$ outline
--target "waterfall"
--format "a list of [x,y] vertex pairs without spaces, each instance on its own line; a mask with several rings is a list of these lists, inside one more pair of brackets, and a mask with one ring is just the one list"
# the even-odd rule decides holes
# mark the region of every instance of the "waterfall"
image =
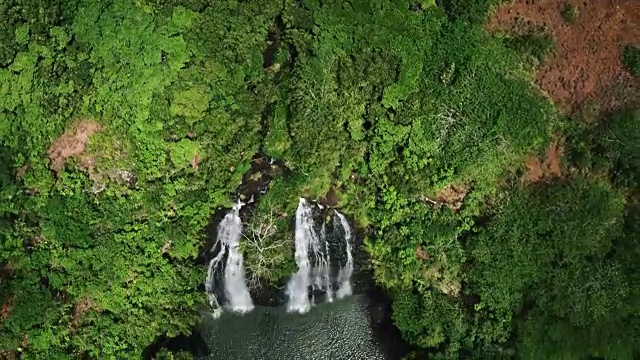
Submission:
[[[221,309],[219,302],[214,292],[214,288],[216,275],[225,254],[227,253],[227,258],[224,270],[224,293],[228,303],[227,305],[233,312],[244,313],[251,311],[254,307],[250,294],[245,281],[245,276],[242,253],[238,249],[239,244],[242,232],[242,223],[239,214],[240,209],[244,204],[238,202],[233,208],[223,219],[218,226],[217,231],[217,240],[214,248],[220,243],[220,249],[216,257],[210,261],[205,284],[205,289],[211,305]],[[213,314],[219,314],[220,310]]]
[[[219,303],[217,298],[214,292],[214,286],[215,276],[218,264],[221,260],[225,252],[225,246],[221,246],[220,250],[217,256],[209,262],[207,274],[204,285],[205,285],[205,291],[209,300],[210,305],[215,308],[213,315],[214,318],[218,318],[221,314],[222,310]],[[214,249],[219,242],[219,237],[218,240],[213,247]]]
[[331,277],[330,279],[331,261],[329,243],[326,234],[326,227],[324,223],[323,224],[321,234],[321,240],[323,240],[324,250],[324,261],[321,268],[321,277],[322,281],[321,283],[321,287],[326,293],[327,301],[332,302],[333,300],[333,291],[331,287]]
[[295,227],[295,260],[298,267],[298,270],[289,281],[287,285],[287,293],[289,298],[288,305],[288,311],[303,313],[309,311],[311,305],[309,300],[308,291],[310,280],[311,267],[308,254],[309,248],[312,243],[317,243],[317,237],[313,228],[313,217],[312,210],[304,198],[300,198],[298,207],[296,212]]
[[[351,242],[351,229],[349,224],[344,215],[335,210],[335,213],[338,218],[345,234],[345,248],[347,259],[345,266],[339,269],[338,278],[338,282],[339,286],[336,294],[339,299],[352,294],[351,280],[351,276],[353,272],[353,262]],[[337,222],[334,221],[334,226],[337,226]]]
[[[335,296],[340,299],[352,294],[351,278],[354,268],[352,250],[352,230],[345,216],[335,210],[333,234],[344,234],[344,243],[339,245],[340,249],[346,253],[346,263],[339,268],[334,289],[331,277],[332,267],[330,245],[325,224],[323,223],[319,236],[314,227],[313,208],[305,199],[301,198],[296,212],[295,231],[295,260],[299,270],[292,276],[287,285],[288,311],[303,313],[308,312],[315,301],[315,295],[317,291],[326,293],[326,301],[332,302]],[[308,292],[311,288],[311,300]]]
[[[307,313],[315,302],[316,293],[325,293],[325,301],[332,302],[335,296],[340,299],[352,294],[351,278],[354,268],[352,250],[352,230],[345,216],[335,210],[332,232],[327,237],[327,228],[324,222],[318,232],[314,222],[313,206],[304,199],[300,197],[295,219],[295,259],[298,269],[288,282],[286,291],[288,298],[287,308],[289,312]],[[216,255],[209,263],[205,284],[205,289],[211,306],[216,308],[212,316],[217,317],[222,313],[223,307],[239,313],[245,313],[253,310],[254,306],[245,280],[244,261],[242,253],[238,249],[243,229],[242,222],[239,213],[244,204],[240,202],[222,219],[217,228],[217,239],[211,251],[219,248]],[[346,253],[346,263],[342,260],[332,268],[331,250]],[[221,289],[215,282],[221,280],[226,300],[221,304],[216,295],[216,289]],[[337,244],[335,234],[344,235],[344,242]],[[335,270],[338,276],[332,280],[332,272],[336,277]],[[345,258],[338,256],[339,260]]]
[[[327,301],[333,301],[333,292],[331,288],[331,281],[330,276],[331,262],[329,250],[329,246],[326,234],[326,225],[323,223],[319,237],[311,238],[311,247],[314,261],[313,263],[311,275],[313,282],[313,290],[317,290],[326,294]],[[315,292],[311,293],[315,296]]]

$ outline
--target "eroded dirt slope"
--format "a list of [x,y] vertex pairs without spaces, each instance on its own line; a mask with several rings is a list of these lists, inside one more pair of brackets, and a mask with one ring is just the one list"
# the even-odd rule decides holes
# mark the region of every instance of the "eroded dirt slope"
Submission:
[[[512,3],[498,8],[487,24],[488,29],[515,33],[526,31],[523,26],[543,27],[552,34],[555,44],[553,52],[544,64],[538,67],[535,72],[537,83],[565,113],[572,114],[587,107],[599,113],[630,106],[640,106],[640,80],[632,77],[622,64],[621,53],[625,46],[632,44],[640,44],[640,0],[590,0],[586,1],[532,0],[517,0]],[[574,5],[577,12],[576,21],[570,22],[564,19],[562,15],[563,8],[569,3]]]
[[51,161],[51,167],[58,175],[62,170],[66,160],[68,158],[82,154],[89,140],[90,136],[100,130],[100,126],[96,122],[89,120],[84,120],[74,124],[73,128],[68,130],[63,134],[57,140],[53,142],[48,151],[48,154]]

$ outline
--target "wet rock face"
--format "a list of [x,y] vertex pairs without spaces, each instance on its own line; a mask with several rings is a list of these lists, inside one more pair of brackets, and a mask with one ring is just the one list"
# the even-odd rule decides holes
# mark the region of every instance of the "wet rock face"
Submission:
[[403,338],[399,330],[394,324],[392,318],[392,299],[379,287],[373,284],[373,277],[371,276],[369,286],[365,293],[368,302],[367,306],[370,319],[370,325],[375,336],[378,342],[383,345],[382,348],[386,350],[386,358],[392,360],[404,358],[412,348]]
[[322,205],[326,207],[332,208],[338,206],[339,201],[338,192],[341,189],[336,189],[335,187],[331,187],[328,191],[324,198],[320,199],[319,202]]
[[392,324],[391,313],[392,310],[391,307],[392,302],[388,295],[383,292],[380,288],[374,286],[365,292],[368,302],[368,306],[372,322],[378,325],[385,325]]
[[276,176],[287,172],[288,170],[283,162],[271,159],[259,153],[252,158],[250,170],[244,175],[242,183],[236,190],[238,196],[238,200],[248,204],[258,200],[258,198],[268,190],[270,181]]
[[371,317],[373,322],[380,325],[384,324],[390,317],[386,304],[380,303],[376,304],[372,304],[370,307],[370,311]]
[[287,303],[284,294],[285,283],[275,284],[271,284],[264,281],[257,287],[250,289],[252,298],[256,306],[273,307],[277,307],[282,306]]
[[200,248],[196,260],[196,264],[199,265],[206,266],[209,262],[215,255],[212,249],[217,237],[217,227],[224,217],[229,210],[224,208],[216,211],[214,215],[213,215],[209,224],[205,229],[205,231],[207,238],[206,242],[203,243]]

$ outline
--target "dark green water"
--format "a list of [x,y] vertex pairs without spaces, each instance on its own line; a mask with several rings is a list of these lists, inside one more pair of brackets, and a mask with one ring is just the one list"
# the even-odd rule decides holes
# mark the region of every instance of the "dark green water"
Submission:
[[356,295],[348,298],[315,306],[305,315],[287,313],[285,308],[257,307],[250,313],[240,316],[225,312],[217,320],[205,315],[201,330],[203,336],[211,352],[209,356],[203,359],[214,360],[361,360],[384,360],[394,358],[389,356],[389,352],[375,336],[370,321],[364,296]]

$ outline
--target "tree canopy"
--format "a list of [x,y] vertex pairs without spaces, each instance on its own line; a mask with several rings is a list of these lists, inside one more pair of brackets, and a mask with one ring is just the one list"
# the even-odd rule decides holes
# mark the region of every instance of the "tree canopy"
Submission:
[[[223,0],[93,0],[4,0],[0,5],[0,304],[0,357],[21,354],[23,359],[94,358],[139,358],[143,349],[159,337],[189,333],[206,301],[201,285],[207,271],[195,261],[206,240],[205,228],[216,211],[231,206],[256,157],[269,157],[285,165],[286,171],[277,172],[253,210],[252,225],[276,216],[272,238],[285,237],[299,196],[320,199],[335,191],[339,206],[358,222],[377,282],[393,297],[394,321],[406,340],[436,357],[608,358],[629,360],[640,355],[639,290],[639,112],[630,108],[591,124],[565,117],[535,86],[529,71],[531,56],[542,62],[552,40],[542,36],[508,37],[491,34],[482,25],[497,0],[402,1],[398,0]],[[283,246],[269,256],[279,261],[254,260],[255,247],[243,246],[250,263],[259,264],[270,282],[288,275],[293,266],[293,250]],[[564,154],[561,167],[530,179],[528,161],[555,153]],[[623,61],[633,70],[633,50],[626,50]]]

